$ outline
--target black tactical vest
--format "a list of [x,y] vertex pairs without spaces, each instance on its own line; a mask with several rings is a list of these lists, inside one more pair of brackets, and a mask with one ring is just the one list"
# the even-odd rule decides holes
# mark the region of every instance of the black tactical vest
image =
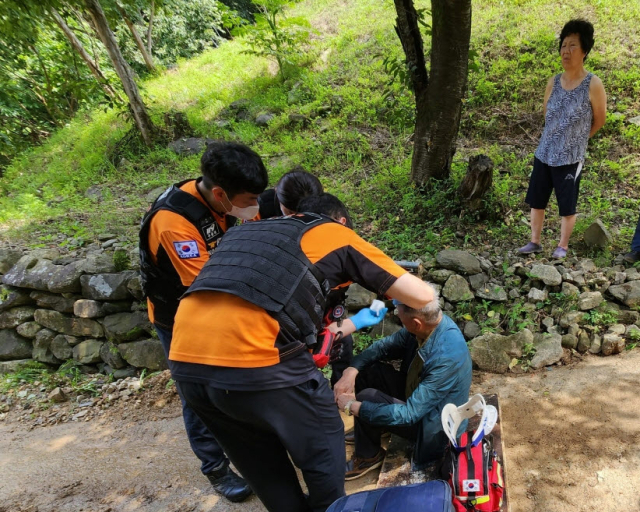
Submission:
[[300,248],[300,239],[310,229],[333,220],[310,212],[289,217],[264,220],[242,224],[227,231],[215,252],[184,295],[199,291],[219,291],[232,294],[264,309],[279,322],[280,332],[276,345],[280,352],[280,361],[312,346],[317,342],[317,335],[322,326],[323,315],[326,307],[326,298],[330,290],[329,284],[322,274],[310,261]]
[[[143,290],[154,306],[154,316],[155,322],[166,328],[172,328],[181,295],[186,291],[187,287],[182,284],[179,274],[175,269],[164,247],[160,246],[156,256],[157,265],[153,263],[148,243],[151,220],[158,211],[167,210],[179,214],[195,226],[211,255],[220,239],[224,233],[215,220],[210,210],[191,194],[179,189],[190,179],[171,186],[157,198],[143,218],[141,224],[139,245],[140,251],[140,267]],[[227,216],[227,225],[235,225],[235,218]]]

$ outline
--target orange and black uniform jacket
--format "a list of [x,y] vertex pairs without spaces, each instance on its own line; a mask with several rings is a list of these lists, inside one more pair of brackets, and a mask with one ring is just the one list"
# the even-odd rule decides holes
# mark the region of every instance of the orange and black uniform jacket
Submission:
[[[237,296],[222,292],[196,291],[181,300],[175,320],[170,356],[170,368],[175,379],[203,383],[223,389],[272,389],[299,384],[309,379],[309,374],[316,371],[311,355],[305,350],[297,357],[281,362],[275,345],[279,330],[279,323],[263,309]],[[395,280],[406,272],[381,251],[362,239],[352,230],[337,223],[327,223],[312,228],[304,234],[300,242],[301,249],[328,281],[331,289],[354,281],[379,294],[385,294]]]
[[[151,218],[148,239],[152,260],[157,265],[165,265],[173,267],[178,274],[184,286],[189,287],[209,258],[209,251],[214,247],[207,247],[198,229],[189,221],[177,213],[166,210],[160,210]],[[217,225],[223,233],[228,229],[226,216],[220,215],[211,209],[207,202],[196,187],[197,180],[192,180],[182,185],[179,189],[192,195],[202,203],[210,210]],[[180,244],[185,244],[185,248],[194,243],[198,246],[198,256],[185,258],[180,255]],[[153,304],[148,299],[148,311],[150,322],[154,322]]]

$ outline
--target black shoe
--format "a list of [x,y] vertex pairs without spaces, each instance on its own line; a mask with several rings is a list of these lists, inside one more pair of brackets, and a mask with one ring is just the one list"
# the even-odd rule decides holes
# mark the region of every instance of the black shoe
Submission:
[[623,258],[625,262],[632,264],[636,264],[635,263],[640,261],[640,251],[632,251],[626,254],[625,254]]
[[215,491],[232,502],[241,502],[248,498],[253,492],[249,485],[238,475],[232,471],[227,464],[224,468],[213,471],[205,476],[209,479]]

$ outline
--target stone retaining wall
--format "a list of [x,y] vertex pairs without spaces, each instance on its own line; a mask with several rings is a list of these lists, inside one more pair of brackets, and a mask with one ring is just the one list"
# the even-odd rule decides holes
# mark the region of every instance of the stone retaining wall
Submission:
[[[610,267],[598,268],[591,259],[568,258],[563,261],[550,262],[545,259],[527,259],[511,253],[499,256],[484,253],[477,256],[464,251],[445,250],[423,262],[421,274],[424,279],[434,284],[441,294],[441,305],[445,312],[454,318],[465,335],[476,369],[499,373],[524,371],[551,365],[587,354],[606,356],[619,353],[629,344],[640,341],[640,273],[637,268],[625,268],[620,260]],[[370,304],[375,295],[352,284],[347,306],[355,310]],[[381,323],[372,330],[374,334],[390,334],[401,327],[391,319],[383,327]]]
[[[16,249],[1,249],[0,254],[0,368],[0,373],[12,371],[25,361],[32,360],[57,366],[69,359],[75,360],[83,371],[113,373],[118,377],[132,375],[137,368],[166,369],[164,352],[147,317],[146,303],[143,299],[139,274],[135,269],[117,273],[113,253],[100,249],[88,252],[81,257],[61,257],[60,252],[54,249],[37,250],[26,254]],[[136,255],[126,255],[135,267]]]
[[[640,339],[640,272],[635,268],[626,268],[620,264],[598,269],[592,260],[571,258],[559,263],[540,259],[527,260],[512,254],[494,257],[485,252],[477,256],[463,251],[445,250],[423,262],[421,276],[439,288],[443,310],[457,320],[468,341],[475,367],[484,371],[504,372],[552,365],[574,354],[613,354],[621,352],[627,343]],[[57,365],[73,358],[86,372],[99,371],[124,376],[133,374],[136,368],[166,369],[164,353],[147,318],[146,305],[142,295],[135,251],[126,257],[133,269],[117,273],[112,252],[101,249],[87,251],[82,257],[62,257],[57,249],[44,249],[25,253],[16,249],[0,249],[0,372],[11,371],[27,359]],[[354,284],[348,292],[347,307],[353,310],[369,305],[376,296]],[[372,329],[374,335],[389,334],[400,328],[394,316]],[[565,307],[554,304],[550,297],[563,299]],[[513,315],[513,323],[506,322],[505,315]]]

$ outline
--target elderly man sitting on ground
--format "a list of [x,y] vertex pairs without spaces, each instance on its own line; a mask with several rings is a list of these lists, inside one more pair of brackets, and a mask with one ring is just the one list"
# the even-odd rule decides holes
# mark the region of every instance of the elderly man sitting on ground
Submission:
[[[399,435],[415,443],[414,468],[418,468],[438,459],[443,455],[447,440],[441,425],[441,411],[447,403],[462,405],[468,400],[472,376],[472,363],[464,337],[454,321],[442,313],[437,298],[420,311],[396,302],[396,313],[405,328],[376,342],[354,359],[333,389],[339,407],[347,413],[355,416],[355,450],[353,458],[347,463],[346,480],[355,479],[380,466],[384,460],[385,450],[381,448],[381,435],[386,431]],[[385,361],[402,360],[399,371]]]

